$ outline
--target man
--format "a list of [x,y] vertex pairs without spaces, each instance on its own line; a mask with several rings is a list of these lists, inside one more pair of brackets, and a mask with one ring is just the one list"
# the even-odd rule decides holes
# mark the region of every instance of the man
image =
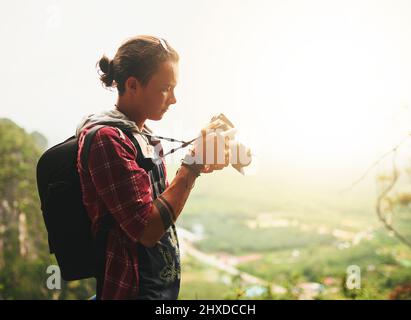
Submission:
[[[79,138],[78,169],[82,186],[83,200],[92,222],[92,230],[95,237],[105,227],[104,222],[107,217],[112,219],[106,242],[100,274],[97,278],[97,299],[177,299],[180,285],[180,264],[178,240],[174,224],[181,213],[196,179],[202,173],[208,173],[222,169],[228,165],[227,145],[224,149],[223,162],[206,165],[198,160],[206,157],[207,148],[202,146],[213,144],[217,134],[203,135],[195,142],[194,147],[186,157],[171,184],[167,181],[165,165],[160,142],[152,137],[152,133],[145,124],[146,119],[159,121],[170,106],[176,103],[174,91],[178,78],[178,54],[163,39],[147,36],[139,36],[130,39],[119,48],[113,61],[104,56],[99,62],[101,80],[106,87],[117,87],[118,97],[115,110],[87,117],[78,127],[77,134]],[[80,159],[85,135],[96,124],[106,124],[96,134],[90,147],[87,167],[83,167]]]

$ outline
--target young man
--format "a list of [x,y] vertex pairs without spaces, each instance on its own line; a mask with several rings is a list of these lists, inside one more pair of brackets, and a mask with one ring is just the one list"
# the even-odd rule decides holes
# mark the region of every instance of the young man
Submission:
[[[121,45],[112,61],[104,56],[99,62],[102,83],[107,87],[117,87],[118,97],[115,110],[87,117],[78,127],[77,132],[79,139],[78,167],[82,188],[84,204],[92,221],[92,230],[95,237],[105,226],[105,222],[109,217],[112,222],[109,229],[100,274],[97,278],[97,299],[177,299],[180,285],[180,261],[178,240],[174,224],[178,218],[185,204],[196,179],[202,173],[208,173],[222,169],[228,165],[227,153],[228,149],[224,149],[225,163],[205,165],[196,161],[184,161],[170,185],[167,180],[165,165],[159,141],[151,137],[152,133],[145,124],[146,119],[160,120],[169,107],[176,103],[174,91],[178,78],[178,54],[165,40],[149,36],[139,36],[130,39]],[[90,147],[87,166],[82,165],[80,158],[84,143],[84,137],[91,128],[98,124],[106,124],[96,134]],[[196,144],[186,160],[195,154],[197,159],[205,157],[206,148],[198,147],[203,144]],[[210,143],[216,136],[202,134],[203,143]],[[144,161],[151,158],[156,161]]]

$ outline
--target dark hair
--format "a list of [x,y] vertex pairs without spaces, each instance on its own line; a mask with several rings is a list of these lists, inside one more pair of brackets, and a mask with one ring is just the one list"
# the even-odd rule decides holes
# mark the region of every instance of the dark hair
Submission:
[[129,39],[119,47],[112,61],[105,54],[98,62],[100,79],[103,85],[107,88],[116,87],[120,95],[124,94],[126,80],[131,76],[136,77],[144,87],[147,84],[151,77],[156,71],[161,62],[169,61],[178,62],[179,56],[177,52],[163,39],[151,36],[141,35]]

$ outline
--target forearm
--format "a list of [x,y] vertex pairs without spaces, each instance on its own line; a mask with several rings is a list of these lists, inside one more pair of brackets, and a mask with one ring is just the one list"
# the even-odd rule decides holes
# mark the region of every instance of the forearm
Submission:
[[196,177],[187,167],[181,166],[177,174],[168,188],[162,193],[162,197],[172,206],[177,219],[180,214],[190,194],[193,185],[196,179]]
[[[179,170],[169,187],[160,195],[163,198],[162,203],[170,206],[172,211],[170,217],[173,223],[177,220],[182,211],[191,191],[193,185],[195,181],[196,177],[191,170],[186,167],[182,166]],[[155,244],[162,236],[166,232],[165,224],[159,210],[156,205],[153,204],[151,214],[150,212],[148,223],[144,231],[140,241],[144,245],[150,247],[155,245]]]

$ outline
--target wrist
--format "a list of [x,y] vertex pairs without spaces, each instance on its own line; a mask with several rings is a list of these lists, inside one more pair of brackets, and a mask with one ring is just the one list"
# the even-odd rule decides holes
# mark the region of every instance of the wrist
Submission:
[[195,163],[193,156],[192,156],[189,154],[187,154],[181,161],[181,166],[186,168],[191,171],[192,174],[196,177],[200,176],[201,173],[204,167],[204,165]]
[[195,178],[199,177],[201,173],[202,167],[204,166],[200,165],[192,164],[191,165],[184,163],[182,163],[181,166],[182,168],[186,168],[189,173]]
[[189,168],[189,165],[186,165],[182,164],[180,168],[177,170],[176,177],[184,183],[186,188],[190,190],[193,189],[196,180],[198,176],[193,170]]

